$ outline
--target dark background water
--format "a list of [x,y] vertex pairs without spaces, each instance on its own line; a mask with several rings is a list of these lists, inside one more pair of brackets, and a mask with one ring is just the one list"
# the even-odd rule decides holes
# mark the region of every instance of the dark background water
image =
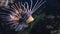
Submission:
[[[38,13],[40,14],[45,13],[46,17],[47,16],[51,15],[54,16],[54,19],[48,19],[47,17],[43,20],[40,21],[35,25],[34,26],[31,30],[29,34],[51,34],[51,31],[60,30],[60,17],[57,16],[60,16],[60,0],[46,0],[46,2],[40,9],[39,7],[38,11],[42,8],[43,8],[42,12]],[[16,0],[15,2],[19,1],[23,1],[23,2],[27,1],[29,4],[30,6],[30,0]],[[53,29],[49,29],[45,26],[49,25],[53,26]],[[36,1],[37,0],[32,0],[34,1],[33,6],[34,4]],[[38,14],[36,12],[33,14]],[[45,5],[45,8],[42,7],[44,7]],[[56,32],[55,34],[57,34]]]
[[[59,18],[56,16],[60,16],[60,4],[60,0],[46,0],[46,1],[45,5],[46,3],[45,7],[46,6],[41,13],[45,13],[47,15],[52,15],[56,18],[52,19],[45,18],[45,20],[40,21],[32,28],[31,33],[32,34],[52,34],[51,31],[60,30],[60,17]],[[49,29],[45,27],[48,25],[54,26],[53,27],[53,29]],[[53,32],[53,34],[57,34],[59,33]]]

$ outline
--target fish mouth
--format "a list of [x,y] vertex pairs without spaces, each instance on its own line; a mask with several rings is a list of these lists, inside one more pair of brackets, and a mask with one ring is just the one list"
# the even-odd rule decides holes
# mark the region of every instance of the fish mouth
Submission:
[[31,15],[26,21],[26,23],[32,23],[30,22],[34,21],[34,19]]

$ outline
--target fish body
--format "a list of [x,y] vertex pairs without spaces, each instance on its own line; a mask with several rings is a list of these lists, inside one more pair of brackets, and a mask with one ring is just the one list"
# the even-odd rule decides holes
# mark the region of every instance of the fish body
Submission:
[[[1,23],[3,23],[3,24],[1,24],[3,26],[3,28],[8,30],[20,31],[23,30],[28,27],[28,24],[26,24],[32,21],[35,19],[32,16],[33,13],[36,11],[39,7],[42,6],[46,1],[43,1],[43,0],[40,1],[37,0],[37,2],[35,3],[35,5],[33,6],[33,1],[31,0],[31,4],[29,5],[29,3],[27,2],[22,3],[22,2],[14,3],[13,5],[12,4],[10,8],[2,8],[2,10],[5,10],[0,12],[0,16],[1,16],[2,20],[1,20]],[[4,24],[5,26],[3,26]],[[4,27],[6,27],[6,28],[4,28]],[[32,6],[33,6],[33,7]],[[2,15],[2,16],[1,16]]]

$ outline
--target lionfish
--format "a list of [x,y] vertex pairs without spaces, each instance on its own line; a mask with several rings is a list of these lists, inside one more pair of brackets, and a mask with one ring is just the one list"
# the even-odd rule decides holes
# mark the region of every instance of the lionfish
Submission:
[[35,4],[34,5],[33,7],[33,1],[31,0],[31,4],[30,4],[27,2],[21,3],[23,2],[14,3],[13,6],[12,4],[10,8],[6,9],[7,8],[1,8],[4,10],[9,11],[6,13],[2,13],[5,11],[1,12],[0,13],[1,18],[4,18],[0,21],[5,22],[1,25],[3,26],[3,25],[7,27],[6,29],[9,28],[11,30],[15,29],[13,30],[18,31],[20,31],[28,27],[28,24],[26,24],[34,20],[34,18],[32,16],[33,13],[47,1],[42,0],[38,1],[40,0],[37,0]]

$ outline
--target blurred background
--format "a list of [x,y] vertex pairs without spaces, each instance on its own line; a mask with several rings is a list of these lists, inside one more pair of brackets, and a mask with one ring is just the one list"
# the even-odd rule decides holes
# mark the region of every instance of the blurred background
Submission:
[[[46,0],[46,3],[41,6],[38,10],[35,10],[37,11],[33,13],[33,16],[35,20],[33,22],[29,23],[29,26],[26,30],[18,32],[18,34],[60,34],[60,0]],[[31,0],[22,0],[24,2],[25,1],[29,2]],[[17,0],[14,2],[20,1],[21,1],[21,0]],[[34,3],[33,4],[37,1],[35,0],[33,0]]]

